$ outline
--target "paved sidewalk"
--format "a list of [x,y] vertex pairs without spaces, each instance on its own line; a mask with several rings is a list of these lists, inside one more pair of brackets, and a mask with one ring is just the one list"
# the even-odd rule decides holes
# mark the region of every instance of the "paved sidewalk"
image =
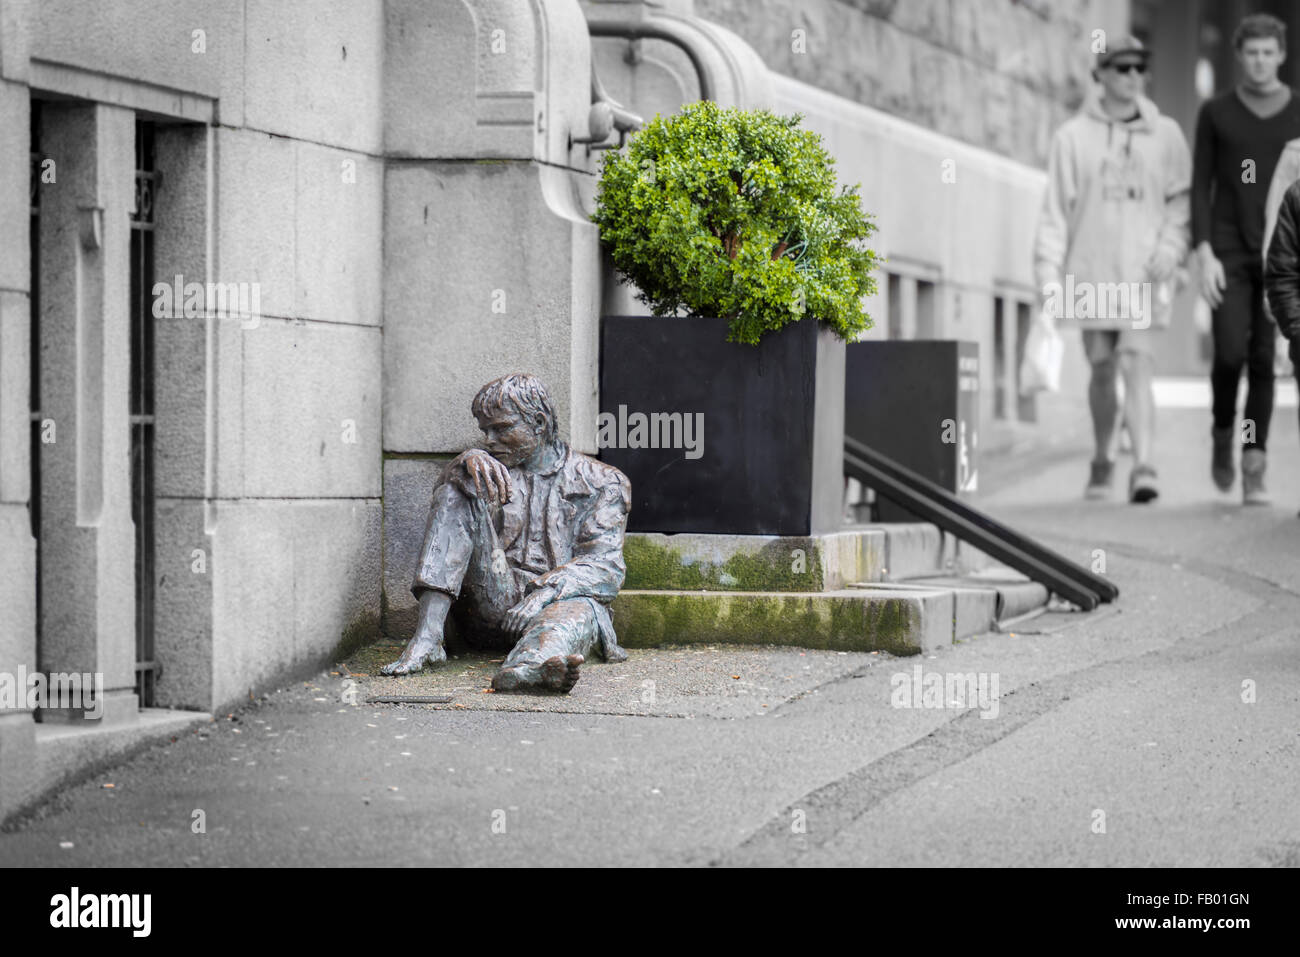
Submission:
[[[1300,706],[1300,441],[1291,411],[1277,414],[1271,469],[1279,506],[1246,510],[1208,482],[1208,417],[1200,410],[1162,410],[1158,452],[1163,497],[1151,506],[1082,501],[1087,454],[1018,477],[985,501],[999,517],[1088,564],[1101,554],[1122,598],[1098,614],[1050,613],[1003,634],[985,634],[932,656],[847,655],[791,649],[692,648],[636,651],[621,665],[592,664],[569,699],[484,694],[493,662],[467,657],[412,679],[355,679],[362,701],[352,707],[347,676],[326,673],[260,699],[196,732],[62,792],[33,818],[0,838],[0,863],[46,866],[677,864],[1300,865],[1300,804],[1294,800]],[[997,676],[997,714],[949,701],[936,709],[896,698],[917,667],[928,673]],[[365,706],[364,694],[394,688],[455,696],[447,706]],[[368,674],[398,648],[370,648],[352,664]]]

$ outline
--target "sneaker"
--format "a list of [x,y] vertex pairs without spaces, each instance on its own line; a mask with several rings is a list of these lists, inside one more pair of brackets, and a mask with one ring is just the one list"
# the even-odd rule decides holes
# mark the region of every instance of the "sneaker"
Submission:
[[1157,498],[1159,493],[1156,484],[1157,474],[1154,468],[1148,465],[1138,465],[1132,471],[1129,482],[1129,498],[1131,502],[1140,504],[1149,502]]
[[1213,443],[1212,477],[1217,487],[1222,491],[1229,491],[1235,479],[1235,469],[1233,459],[1233,454],[1235,434],[1234,430],[1230,427],[1225,429],[1212,428]]
[[1085,491],[1085,498],[1092,500],[1109,498],[1113,491],[1113,483],[1114,463],[1109,461],[1092,461],[1091,466],[1090,479]]
[[1245,449],[1242,457],[1243,505],[1269,505],[1271,500],[1266,489],[1264,481],[1267,460],[1265,451],[1257,449]]

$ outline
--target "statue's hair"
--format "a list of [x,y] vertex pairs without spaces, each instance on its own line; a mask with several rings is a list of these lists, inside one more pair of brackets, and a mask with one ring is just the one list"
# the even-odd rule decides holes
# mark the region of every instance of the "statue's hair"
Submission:
[[508,411],[514,411],[530,423],[534,421],[539,413],[545,418],[544,440],[549,442],[554,440],[558,432],[558,420],[549,392],[541,380],[531,374],[513,373],[491,381],[482,387],[472,401],[471,411],[478,418],[490,417]]

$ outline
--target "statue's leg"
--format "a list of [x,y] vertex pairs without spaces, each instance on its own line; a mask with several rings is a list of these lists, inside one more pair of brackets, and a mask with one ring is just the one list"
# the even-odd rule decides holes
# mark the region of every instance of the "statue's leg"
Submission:
[[597,620],[588,602],[581,600],[566,600],[549,604],[527,628],[493,680],[493,687],[498,691],[508,691],[523,687],[536,687],[566,693],[570,691],[579,678],[579,667],[596,647],[598,639]]
[[445,660],[444,623],[453,601],[468,599],[472,616],[494,622],[519,599],[518,586],[503,559],[489,507],[446,482],[435,489],[412,591],[420,601],[420,614],[415,633],[400,658],[380,669],[383,674],[400,675],[420,670],[426,664]]

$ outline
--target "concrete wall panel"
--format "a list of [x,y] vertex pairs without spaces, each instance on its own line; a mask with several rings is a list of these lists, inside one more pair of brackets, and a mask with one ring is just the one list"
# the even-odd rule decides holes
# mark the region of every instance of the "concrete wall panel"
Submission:
[[381,493],[380,379],[381,371],[381,339],[378,329],[265,319],[257,328],[242,331],[243,359],[243,490],[248,497],[378,497]]
[[382,276],[383,162],[364,155],[302,143],[297,145],[295,272],[294,313],[295,317],[377,326],[382,322]]
[[248,0],[245,105],[245,125],[282,136],[376,154],[382,147],[382,88],[384,44],[383,0]]
[[475,392],[487,381],[516,370],[537,373],[551,388],[565,436],[569,434],[574,297],[573,278],[574,221],[557,215],[539,193],[539,167],[529,163],[445,163],[393,166],[387,174],[384,356],[384,442],[386,450],[406,452],[457,452],[478,442],[479,433],[468,406]]
[[170,0],[164,9],[147,0],[115,0],[90,4],[76,0],[40,0],[29,5],[30,56],[47,61],[221,99],[223,123],[240,123],[245,47],[243,0]]
[[30,497],[30,454],[31,448],[30,425],[30,300],[28,294],[0,289],[0,502],[26,504]]
[[257,283],[262,315],[286,317],[294,316],[296,248],[296,143],[254,131],[221,129],[217,133],[216,167],[217,187],[217,254],[212,282]]
[[245,698],[250,690],[330,662],[341,642],[375,636],[380,614],[380,503],[374,499],[362,501],[270,501],[221,503],[218,510],[213,571],[218,615],[215,629],[213,703],[218,708]]
[[213,706],[213,637],[215,554],[215,539],[205,533],[205,506],[201,500],[158,498],[155,507],[156,546],[155,551],[155,616],[159,626],[155,635],[155,659],[163,665],[156,686],[157,706],[201,710]]
[[30,201],[29,118],[30,100],[28,88],[22,84],[0,80],[0,128],[4,133],[0,138],[0,289],[29,290],[30,280],[29,217]]

